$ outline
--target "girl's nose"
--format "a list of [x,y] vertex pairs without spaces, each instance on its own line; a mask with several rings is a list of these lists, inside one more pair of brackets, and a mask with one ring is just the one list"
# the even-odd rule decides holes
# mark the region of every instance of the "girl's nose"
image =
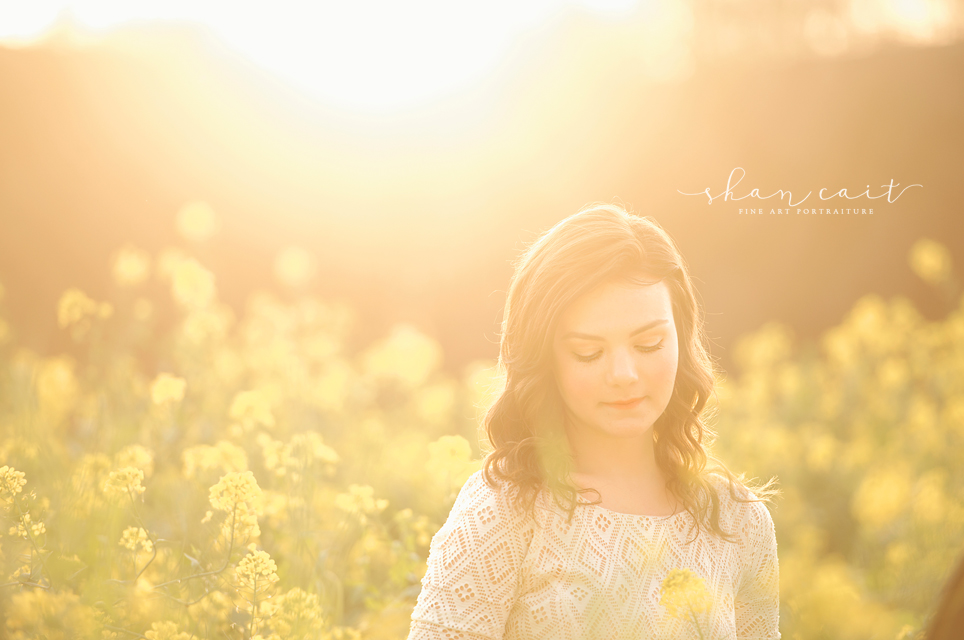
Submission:
[[607,371],[608,383],[618,386],[626,385],[638,381],[639,378],[636,363],[632,353],[628,350],[620,348],[616,348],[613,353],[610,364]]

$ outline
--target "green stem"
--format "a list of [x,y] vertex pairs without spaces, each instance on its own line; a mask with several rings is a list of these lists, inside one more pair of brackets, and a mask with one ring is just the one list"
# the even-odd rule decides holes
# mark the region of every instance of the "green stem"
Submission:
[[45,590],[49,590],[51,586],[47,585],[29,582],[24,582],[14,581],[16,582],[11,582],[0,584],[0,588],[10,586],[26,586],[40,588]]
[[112,631],[120,632],[128,634],[134,637],[139,638],[146,640],[146,636],[140,634],[123,628],[105,624],[103,628]]
[[[37,545],[30,527],[24,517],[25,513],[21,506],[19,501],[16,496],[13,496],[13,502],[17,509],[19,516],[19,522],[24,528],[27,538],[31,545],[31,555],[30,559],[31,569],[31,573],[35,553],[40,562],[41,574],[42,579],[45,568],[46,559],[41,548]],[[45,580],[48,584],[45,588],[49,588],[49,580]]]
[[248,638],[253,638],[255,629],[255,620],[257,613],[257,576],[255,573],[254,577],[252,591],[252,613],[249,634]]
[[700,640],[705,640],[703,633],[699,624],[696,616],[688,599],[687,601],[687,608],[692,622],[696,628]]
[[146,526],[139,513],[132,493],[128,490],[128,495],[131,501],[132,514],[137,524],[144,530],[152,544],[152,553],[151,557],[143,567],[138,572],[137,567],[137,550],[134,551],[134,571],[135,575],[133,581],[135,583],[146,570],[153,562],[156,558],[157,552],[157,539],[150,534]]
[[232,515],[231,532],[228,549],[224,563],[219,569],[214,570],[191,575],[185,578],[180,578],[155,585],[152,589],[156,590],[174,584],[178,584],[193,579],[215,575],[219,574],[226,570],[229,565],[234,543],[236,525],[237,505],[236,503]]

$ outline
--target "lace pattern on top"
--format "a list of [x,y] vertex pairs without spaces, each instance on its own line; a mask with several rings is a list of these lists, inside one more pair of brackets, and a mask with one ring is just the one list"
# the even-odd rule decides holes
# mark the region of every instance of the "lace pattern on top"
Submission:
[[[692,517],[686,512],[667,517],[643,516],[614,512],[597,505],[578,506],[571,523],[545,492],[539,495],[535,518],[513,507],[503,486],[494,490],[477,471],[466,481],[444,525],[431,541],[427,570],[413,615],[408,640],[565,640],[665,638],[712,638],[716,640],[778,640],[778,565],[774,527],[768,510],[762,503],[741,503],[730,499],[725,480],[714,477],[721,500],[721,526],[736,535],[737,543],[727,543],[701,529],[695,541]],[[673,568],[688,569],[702,578],[713,599],[709,609],[692,620],[673,618],[660,603],[660,586]]]

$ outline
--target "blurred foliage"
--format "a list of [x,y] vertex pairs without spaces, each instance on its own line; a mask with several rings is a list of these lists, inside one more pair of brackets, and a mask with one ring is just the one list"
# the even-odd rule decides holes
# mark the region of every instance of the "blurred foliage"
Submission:
[[[899,297],[889,300],[870,294],[858,300],[841,324],[826,331],[817,344],[796,345],[790,328],[772,323],[741,339],[735,350],[741,375],[718,385],[715,453],[738,469],[760,477],[778,476],[783,493],[773,509],[781,564],[781,626],[787,638],[818,639],[915,638],[924,626],[947,575],[964,548],[964,298],[945,318],[935,322],[925,320],[908,300]],[[913,272],[945,294],[958,291],[946,246],[925,238],[913,244],[907,261]]]
[[[290,297],[254,293],[241,319],[218,301],[215,275],[182,249],[165,250],[156,259],[129,245],[114,255],[116,301],[97,301],[75,288],[67,291],[55,313],[77,347],[70,355],[45,357],[17,347],[14,330],[0,319],[0,617],[5,638],[36,638],[401,638],[405,638],[430,542],[468,475],[479,468],[478,423],[500,382],[491,363],[475,363],[460,380],[443,372],[440,345],[411,326],[396,326],[385,338],[351,355],[345,347],[353,322],[350,309],[297,293],[312,269],[305,254],[289,250],[279,258],[278,276]],[[780,545],[783,634],[790,639],[911,638],[921,629],[964,536],[964,307],[935,322],[925,321],[906,300],[867,296],[816,345],[796,345],[788,328],[769,324],[737,345],[740,376],[720,381],[715,426],[721,436],[714,451],[734,468],[760,477],[779,476],[784,493],[773,509]],[[952,276],[947,250],[932,242],[915,245],[909,264],[935,286]],[[172,331],[157,336],[153,318],[159,302],[137,293],[153,272],[168,287],[179,316]],[[204,205],[182,210],[178,221],[187,240],[198,242],[217,227]],[[681,573],[663,596],[689,599],[700,585]]]
[[[349,308],[292,293],[286,301],[266,293],[253,294],[242,318],[218,301],[215,275],[184,249],[166,249],[156,258],[128,245],[113,256],[116,301],[102,302],[75,288],[65,292],[56,311],[61,328],[75,341],[71,353],[48,358],[17,347],[13,328],[0,321],[0,579],[0,636],[13,638],[140,637],[159,639],[216,638],[404,638],[430,543],[467,476],[479,468],[476,423],[491,363],[470,367],[463,382],[441,371],[441,346],[412,327],[398,326],[383,340],[352,357],[343,346],[354,321]],[[208,207],[201,203],[184,207],[176,221],[186,240],[200,243],[218,227]],[[278,278],[288,289],[304,284],[312,268],[303,251],[287,249],[279,256]],[[170,332],[158,335],[154,317],[165,304],[175,304],[178,319]],[[143,293],[152,275],[169,287],[171,300],[152,300]]]

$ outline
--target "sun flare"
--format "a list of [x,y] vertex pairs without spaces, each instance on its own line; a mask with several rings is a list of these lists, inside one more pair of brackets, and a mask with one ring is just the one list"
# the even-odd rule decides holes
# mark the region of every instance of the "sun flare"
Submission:
[[121,26],[159,21],[178,21],[200,25],[245,57],[319,98],[342,107],[370,111],[391,110],[413,106],[456,91],[493,69],[518,35],[537,28],[567,6],[619,17],[632,12],[637,0],[529,0],[525,2],[494,0],[483,3],[455,3],[438,0],[420,0],[402,3],[385,0],[310,3],[288,0],[272,3],[188,2],[181,0],[131,2],[127,0],[41,0],[37,2],[0,4],[0,42],[17,45],[33,43],[58,26],[101,35]]

